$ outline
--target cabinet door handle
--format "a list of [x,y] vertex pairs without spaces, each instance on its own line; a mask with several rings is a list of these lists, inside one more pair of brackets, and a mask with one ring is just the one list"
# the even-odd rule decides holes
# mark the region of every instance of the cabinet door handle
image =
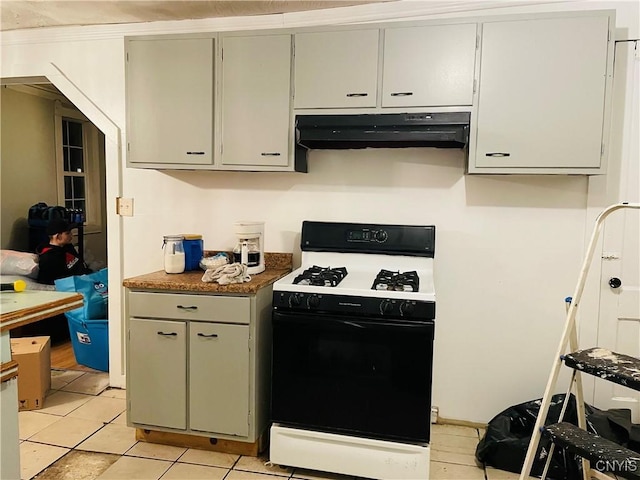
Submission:
[[364,97],[368,96],[368,93],[350,93],[346,94],[346,97]]
[[394,92],[390,94],[390,96],[395,97],[408,96],[412,96],[413,94],[413,92]]
[[189,155],[205,155],[205,152],[203,151],[187,151],[186,154]]
[[175,332],[171,332],[167,333],[167,332],[158,331],[157,334],[163,336],[177,336],[177,333]]
[[509,157],[510,155],[510,153],[502,152],[489,152],[491,153],[486,153],[485,156],[490,157]]
[[212,338],[217,338],[218,336],[218,334],[211,334],[197,333],[198,338],[199,337]]
[[187,306],[177,305],[177,308],[186,311],[194,311],[198,309],[198,307],[196,306]]
[[282,154],[279,152],[263,152],[262,151],[261,156],[279,156]]

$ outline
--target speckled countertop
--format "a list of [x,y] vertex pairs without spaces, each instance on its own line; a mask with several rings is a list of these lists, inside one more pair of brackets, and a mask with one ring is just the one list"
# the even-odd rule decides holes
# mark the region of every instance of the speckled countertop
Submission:
[[[220,285],[216,282],[202,282],[204,271],[200,270],[187,272],[180,274],[166,274],[164,270],[124,279],[123,286],[135,290],[195,292],[218,294],[254,294],[259,290],[273,283],[292,271],[292,253],[272,253],[266,252],[265,257],[265,271],[259,274],[251,275],[251,281],[239,284]],[[206,256],[212,252],[205,252]]]

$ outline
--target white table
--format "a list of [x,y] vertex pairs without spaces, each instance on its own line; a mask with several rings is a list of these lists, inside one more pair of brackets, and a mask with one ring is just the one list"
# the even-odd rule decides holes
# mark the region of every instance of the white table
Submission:
[[0,390],[0,479],[20,479],[20,462],[18,420],[18,388],[17,384],[18,368],[17,363],[12,359],[10,344],[10,330],[14,328],[47,318],[81,307],[83,303],[83,296],[78,293],[74,293],[50,291],[33,291],[27,290],[22,292],[15,292],[5,291],[0,293],[0,379],[1,383]]

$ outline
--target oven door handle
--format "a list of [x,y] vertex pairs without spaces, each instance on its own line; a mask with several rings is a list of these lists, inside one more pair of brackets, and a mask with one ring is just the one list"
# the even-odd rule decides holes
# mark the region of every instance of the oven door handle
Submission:
[[387,329],[391,328],[396,329],[400,328],[417,330],[428,329],[434,330],[434,324],[433,320],[414,321],[402,320],[396,319],[392,320],[380,318],[357,318],[341,315],[335,315],[308,313],[297,313],[273,311],[273,324],[285,324],[295,326],[321,328],[323,324],[328,327],[334,327],[368,329]]
[[352,326],[358,328],[367,328],[366,326],[361,324],[362,323],[358,323],[351,321],[344,321],[344,319],[341,323]]
[[[433,328],[433,322],[409,322],[401,320],[389,320],[381,319],[359,320],[340,318],[328,320],[333,322],[335,324],[342,325],[348,328],[371,329],[412,329],[416,330],[428,328]],[[327,321],[326,319],[322,319],[323,323]]]

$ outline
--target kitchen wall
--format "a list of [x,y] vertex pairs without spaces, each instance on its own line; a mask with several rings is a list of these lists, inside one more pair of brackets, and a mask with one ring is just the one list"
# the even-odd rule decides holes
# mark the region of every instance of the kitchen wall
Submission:
[[49,205],[57,205],[57,195],[54,132],[54,102],[38,96],[24,94],[4,86],[0,90],[0,103],[2,110],[0,117],[0,146],[1,166],[0,203],[1,207],[0,222],[0,245],[1,249],[28,250],[28,233],[27,216],[29,207],[41,201],[45,202]]
[[586,177],[465,176],[462,151],[405,149],[400,150],[312,151],[308,174],[224,173],[168,173],[136,171],[128,175],[133,185],[147,185],[136,189],[136,214],[125,231],[125,243],[146,239],[145,259],[135,259],[142,249],[129,249],[125,254],[125,265],[131,265],[126,275],[161,269],[159,240],[163,233],[202,231],[207,248],[231,248],[234,243],[232,223],[239,219],[266,220],[266,250],[271,251],[298,251],[300,224],[305,219],[437,225],[435,268],[437,307],[434,378],[434,401],[445,418],[487,421],[505,406],[541,395],[548,372],[549,360],[559,338],[564,318],[564,298],[573,292],[583,250],[587,185]]
[[[116,217],[111,206],[108,215],[122,252],[119,260],[123,278],[162,269],[162,235],[173,233],[203,233],[206,249],[230,249],[234,245],[233,222],[237,220],[264,220],[266,222],[266,251],[293,252],[299,260],[299,235],[303,219],[384,222],[384,223],[435,224],[437,227],[435,273],[437,301],[433,402],[440,408],[440,415],[450,419],[486,422],[507,406],[542,396],[565,316],[564,298],[573,292],[585,246],[585,237],[591,230],[590,208],[602,182],[584,176],[466,176],[463,151],[432,149],[313,151],[309,160],[309,174],[285,173],[153,171],[126,168],[126,151],[107,152],[108,191],[134,198],[134,217]],[[52,62],[89,102],[125,133],[123,34],[307,25],[328,19],[316,13],[276,16],[274,18],[170,22],[162,25],[53,29],[52,31],[2,35],[2,77],[42,75]],[[394,8],[405,18],[412,7],[403,4],[351,8],[355,20],[392,18]],[[600,4],[600,8],[620,8],[621,35],[639,35],[628,10],[637,14],[637,6],[625,2]],[[117,328],[123,319],[111,315],[110,328]],[[111,279],[111,301],[120,302]],[[564,4],[564,8],[584,8],[585,3]],[[413,7],[424,2],[399,2]],[[109,312],[122,313],[121,304]]]
[[[54,128],[55,104],[53,99],[18,91],[8,86],[3,86],[0,90],[0,104],[2,105],[0,154],[2,159],[0,167],[2,181],[0,195],[1,204],[0,225],[0,248],[27,251],[29,246],[28,233],[28,208],[39,202],[44,202],[48,205],[59,205],[56,179],[55,136]],[[85,260],[94,270],[107,265],[106,237],[106,207],[103,203],[102,213],[102,229],[86,229],[85,242]],[[104,200],[105,196],[105,176],[104,139],[99,135],[99,144],[96,149],[99,156],[98,164],[100,172],[97,191],[91,193]],[[66,107],[73,107],[66,102]]]

